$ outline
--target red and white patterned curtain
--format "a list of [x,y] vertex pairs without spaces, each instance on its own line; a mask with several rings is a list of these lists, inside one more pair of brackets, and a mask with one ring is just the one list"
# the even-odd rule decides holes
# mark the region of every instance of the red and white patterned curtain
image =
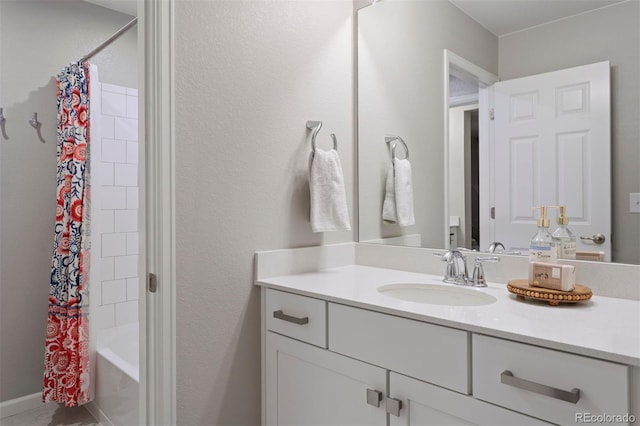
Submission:
[[54,246],[51,273],[44,367],[43,401],[63,403],[67,406],[76,406],[89,402],[89,369],[89,320],[88,316],[90,228],[89,215],[90,211],[89,112],[89,64],[81,62],[70,64],[57,77],[57,201]]

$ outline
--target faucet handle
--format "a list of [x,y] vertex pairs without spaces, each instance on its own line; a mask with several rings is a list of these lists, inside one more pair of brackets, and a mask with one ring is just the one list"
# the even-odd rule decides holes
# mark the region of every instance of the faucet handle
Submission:
[[474,269],[470,281],[470,285],[477,287],[487,287],[484,270],[482,263],[487,262],[499,262],[501,258],[494,256],[487,257],[476,257],[475,262]]

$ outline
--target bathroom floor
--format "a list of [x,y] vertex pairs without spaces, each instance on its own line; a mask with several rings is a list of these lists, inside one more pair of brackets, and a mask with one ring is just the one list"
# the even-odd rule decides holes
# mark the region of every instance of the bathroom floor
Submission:
[[62,405],[54,403],[49,403],[37,408],[8,417],[0,419],[0,426],[101,426],[87,410],[83,407],[66,408]]

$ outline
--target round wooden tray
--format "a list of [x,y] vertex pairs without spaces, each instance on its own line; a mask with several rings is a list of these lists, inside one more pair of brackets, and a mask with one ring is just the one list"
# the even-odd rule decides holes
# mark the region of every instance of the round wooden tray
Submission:
[[551,305],[555,306],[561,303],[575,303],[588,300],[592,297],[592,292],[590,288],[576,283],[574,291],[568,292],[545,288],[530,286],[527,279],[518,279],[516,280],[510,280],[507,285],[508,291],[522,297],[532,298],[538,300],[546,301]]

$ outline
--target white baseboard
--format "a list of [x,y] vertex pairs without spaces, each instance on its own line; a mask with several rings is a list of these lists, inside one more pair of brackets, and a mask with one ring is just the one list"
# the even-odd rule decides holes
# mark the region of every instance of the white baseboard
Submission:
[[0,418],[5,418],[22,412],[41,407],[43,405],[42,398],[42,392],[32,394],[10,400],[0,402]]
[[85,407],[89,412],[101,425],[106,426],[114,426],[110,420],[95,402],[96,401],[92,401],[85,405]]

